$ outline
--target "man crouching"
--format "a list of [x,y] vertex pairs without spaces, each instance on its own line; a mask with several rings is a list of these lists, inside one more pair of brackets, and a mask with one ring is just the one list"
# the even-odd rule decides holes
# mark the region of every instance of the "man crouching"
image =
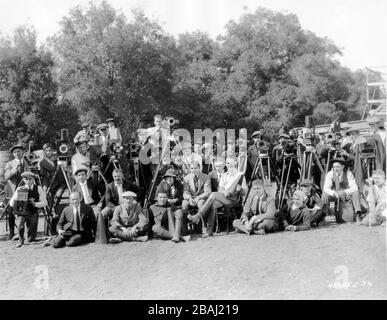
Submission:
[[274,198],[268,195],[264,188],[263,182],[255,179],[252,183],[251,191],[245,203],[241,217],[241,219],[236,219],[233,221],[233,225],[236,230],[248,234],[254,234],[252,233],[263,235],[267,233],[279,231],[279,222],[275,215],[276,211]]
[[147,234],[149,223],[147,218],[144,214],[143,210],[139,204],[135,202],[137,195],[133,192],[127,191],[122,194],[122,202],[119,206],[115,207],[109,230],[111,234],[115,237],[110,239],[111,244],[123,241],[139,241],[144,242],[148,240]]
[[183,212],[180,208],[172,212],[172,209],[168,203],[168,198],[166,192],[157,192],[157,203],[150,207],[150,212],[152,215],[155,223],[152,227],[153,234],[154,236],[162,239],[171,240],[177,244],[180,240],[188,241],[190,236],[182,237],[180,235],[182,224],[183,216]]

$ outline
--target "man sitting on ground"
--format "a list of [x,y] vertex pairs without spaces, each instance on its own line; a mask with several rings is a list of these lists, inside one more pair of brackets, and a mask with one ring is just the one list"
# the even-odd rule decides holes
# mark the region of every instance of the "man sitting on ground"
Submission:
[[110,242],[113,243],[124,241],[131,241],[135,240],[144,242],[148,240],[148,236],[146,235],[148,230],[148,219],[144,214],[143,210],[139,204],[135,202],[137,195],[133,192],[127,191],[122,194],[122,204],[116,207],[114,211],[112,220],[110,221],[110,225],[109,232],[116,238],[110,238]]
[[311,225],[317,227],[323,220],[325,216],[325,211],[324,211],[326,207],[320,197],[317,193],[316,188],[312,181],[309,179],[303,179],[300,184],[300,190],[306,193],[307,198],[305,203],[309,210],[311,215],[311,221],[312,219]]
[[183,215],[183,211],[179,209],[173,211],[170,204],[168,202],[168,195],[164,192],[161,191],[157,193],[157,203],[153,205],[149,209],[155,223],[152,227],[153,234],[154,236],[162,239],[171,240],[177,244],[180,240],[187,241],[191,238],[189,237],[191,236],[181,237],[180,233],[182,225]]
[[253,180],[251,188],[252,188],[244,206],[242,215],[240,219],[235,219],[232,224],[237,231],[245,233],[249,235],[254,234],[258,234],[263,235],[267,233],[279,231],[279,222],[275,214],[276,214],[275,201],[273,197],[269,196],[264,188],[264,182],[257,180]]

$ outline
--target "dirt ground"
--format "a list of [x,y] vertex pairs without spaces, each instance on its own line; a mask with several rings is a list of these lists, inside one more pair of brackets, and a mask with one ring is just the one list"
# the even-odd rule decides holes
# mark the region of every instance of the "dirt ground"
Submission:
[[229,234],[220,233],[209,239],[196,238],[186,243],[175,244],[170,241],[152,240],[145,243],[136,242],[104,245],[90,244],[74,248],[55,249],[35,244],[16,249],[11,241],[7,241],[3,220],[0,227],[0,299],[193,299],[383,299],[387,299],[386,238],[386,227],[368,227],[351,224],[338,225],[334,223],[309,231],[292,233],[285,232],[261,236],[247,236],[233,232]]

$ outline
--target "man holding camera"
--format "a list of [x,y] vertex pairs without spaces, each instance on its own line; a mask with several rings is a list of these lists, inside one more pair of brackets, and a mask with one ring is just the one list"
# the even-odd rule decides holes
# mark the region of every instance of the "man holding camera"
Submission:
[[35,185],[35,174],[29,171],[21,173],[24,185],[18,187],[15,192],[10,201],[10,207],[12,207],[14,214],[18,217],[16,222],[18,229],[19,237],[19,241],[15,247],[21,247],[24,243],[24,233],[25,223],[27,226],[27,238],[28,242],[33,242],[36,237],[39,217],[38,213],[38,209],[47,206],[47,202],[46,197],[41,186]]
[[[21,145],[14,145],[10,150],[11,153],[13,153],[14,159],[6,163],[5,167],[4,176],[8,182],[10,186],[13,194],[22,180],[21,174],[28,170],[28,166],[27,162],[23,159],[24,151],[24,147]],[[14,236],[15,217],[12,210],[8,210],[9,222],[10,233],[9,237],[11,240]],[[7,195],[10,196],[12,195]]]

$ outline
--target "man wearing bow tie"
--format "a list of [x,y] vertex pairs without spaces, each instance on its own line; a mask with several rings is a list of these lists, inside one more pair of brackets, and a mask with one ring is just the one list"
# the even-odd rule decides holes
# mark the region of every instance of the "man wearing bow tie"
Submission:
[[92,208],[86,204],[81,204],[81,197],[78,191],[74,191],[70,193],[70,205],[65,208],[64,209],[61,215],[57,226],[58,234],[53,243],[53,248],[58,248],[66,246],[77,246],[81,244],[94,241],[96,227],[95,218]]

